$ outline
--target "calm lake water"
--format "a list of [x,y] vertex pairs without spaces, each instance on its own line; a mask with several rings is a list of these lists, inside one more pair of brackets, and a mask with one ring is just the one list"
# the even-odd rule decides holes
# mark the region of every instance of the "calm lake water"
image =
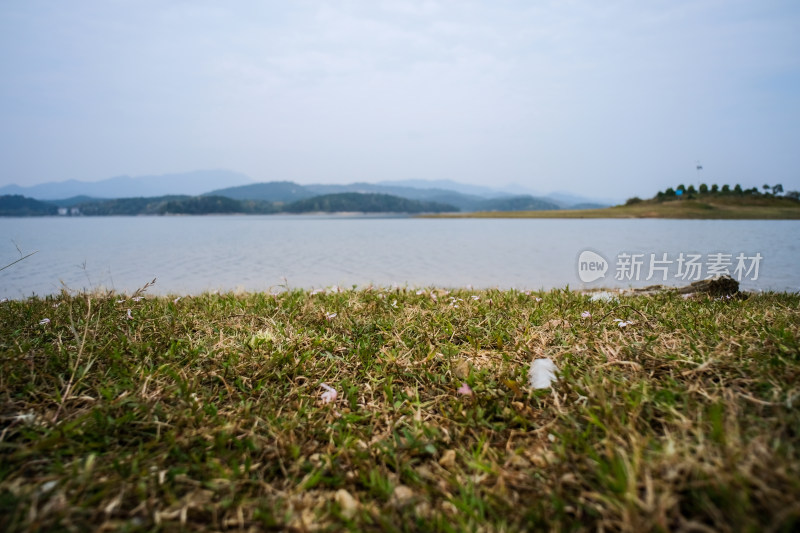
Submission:
[[[310,216],[208,216],[192,217],[0,218],[0,265],[5,265],[20,257],[17,247],[25,253],[38,249],[39,253],[0,272],[0,297],[15,298],[56,293],[64,286],[74,290],[104,288],[130,293],[156,277],[158,283],[148,292],[163,294],[193,294],[210,290],[270,291],[291,288],[342,286],[390,285],[532,289],[646,286],[657,283],[680,285],[707,274],[710,268],[725,269],[741,278],[743,288],[758,290],[800,291],[800,221],[599,220],[519,219],[425,219],[378,217]],[[608,262],[606,276],[587,284],[579,277],[579,255],[588,248]],[[686,268],[691,255],[700,271]]]

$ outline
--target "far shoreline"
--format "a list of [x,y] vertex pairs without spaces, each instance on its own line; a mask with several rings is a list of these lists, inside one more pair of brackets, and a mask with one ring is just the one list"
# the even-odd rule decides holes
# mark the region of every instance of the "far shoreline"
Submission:
[[459,213],[449,213],[418,215],[418,218],[445,218],[449,219],[466,218],[478,219],[497,218],[576,219],[675,219],[698,220],[800,220],[800,203],[796,202],[789,203],[761,205],[757,204],[716,203],[689,200],[658,203],[645,202],[594,209],[572,210],[502,211]]

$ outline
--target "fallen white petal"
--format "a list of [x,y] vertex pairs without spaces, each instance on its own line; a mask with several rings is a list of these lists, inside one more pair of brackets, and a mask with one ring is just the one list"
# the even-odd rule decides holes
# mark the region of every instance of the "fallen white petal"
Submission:
[[40,492],[43,494],[51,491],[59,484],[55,481],[50,481],[43,483],[40,488]]
[[539,389],[549,388],[552,382],[556,381],[557,379],[556,373],[558,369],[552,360],[548,358],[544,358],[542,359],[537,359],[532,362],[529,372],[529,381],[532,388]]
[[329,403],[336,400],[338,395],[336,390],[325,383],[321,383],[320,386],[326,390],[321,396],[323,403]]
[[29,424],[34,422],[36,418],[36,416],[34,413],[30,412],[31,413],[24,413],[18,414],[13,417],[16,420],[18,420],[26,424]]

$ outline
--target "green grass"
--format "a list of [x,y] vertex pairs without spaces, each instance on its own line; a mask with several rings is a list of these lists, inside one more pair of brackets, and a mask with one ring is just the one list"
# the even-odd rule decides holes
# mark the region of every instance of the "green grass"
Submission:
[[648,200],[630,205],[623,205],[605,208],[580,210],[557,210],[461,213],[430,215],[425,216],[437,218],[661,218],[684,219],[800,219],[800,202],[788,198],[720,196],[695,199],[688,199],[665,201]]
[[[150,296],[138,301],[113,294],[65,295],[0,303],[0,531],[63,530],[145,531],[185,529],[455,531],[583,530],[662,531],[794,531],[800,527],[800,295],[762,294],[733,299],[685,298],[669,293],[602,302],[569,290],[527,294],[516,291],[424,291],[375,289],[318,294],[292,290],[281,294],[203,295],[180,300]],[[531,359],[550,356],[562,371],[552,389],[533,391],[525,384]],[[321,382],[337,389],[336,401],[323,404]],[[473,389],[472,397],[456,393],[463,382]],[[613,318],[633,321],[619,329]]]

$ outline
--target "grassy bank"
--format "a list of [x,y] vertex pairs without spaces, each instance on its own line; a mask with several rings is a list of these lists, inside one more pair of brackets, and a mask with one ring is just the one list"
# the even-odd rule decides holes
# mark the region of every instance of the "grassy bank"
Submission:
[[[593,302],[589,296],[563,291],[529,295],[514,291],[374,291],[200,296],[184,299],[82,295],[4,302],[0,307],[0,530],[175,530],[182,529],[511,531],[529,529],[595,530],[790,531],[800,527],[800,296],[769,293],[742,299],[685,299],[673,293]],[[552,389],[532,390],[526,384],[531,359],[549,356],[562,371]]]
[[648,200],[630,205],[623,205],[598,209],[499,212],[501,211],[428,215],[437,218],[660,218],[683,219],[744,219],[748,220],[765,219],[800,219],[800,202],[787,198],[761,197],[757,198],[735,197],[714,197],[705,199],[690,199],[663,201]]

